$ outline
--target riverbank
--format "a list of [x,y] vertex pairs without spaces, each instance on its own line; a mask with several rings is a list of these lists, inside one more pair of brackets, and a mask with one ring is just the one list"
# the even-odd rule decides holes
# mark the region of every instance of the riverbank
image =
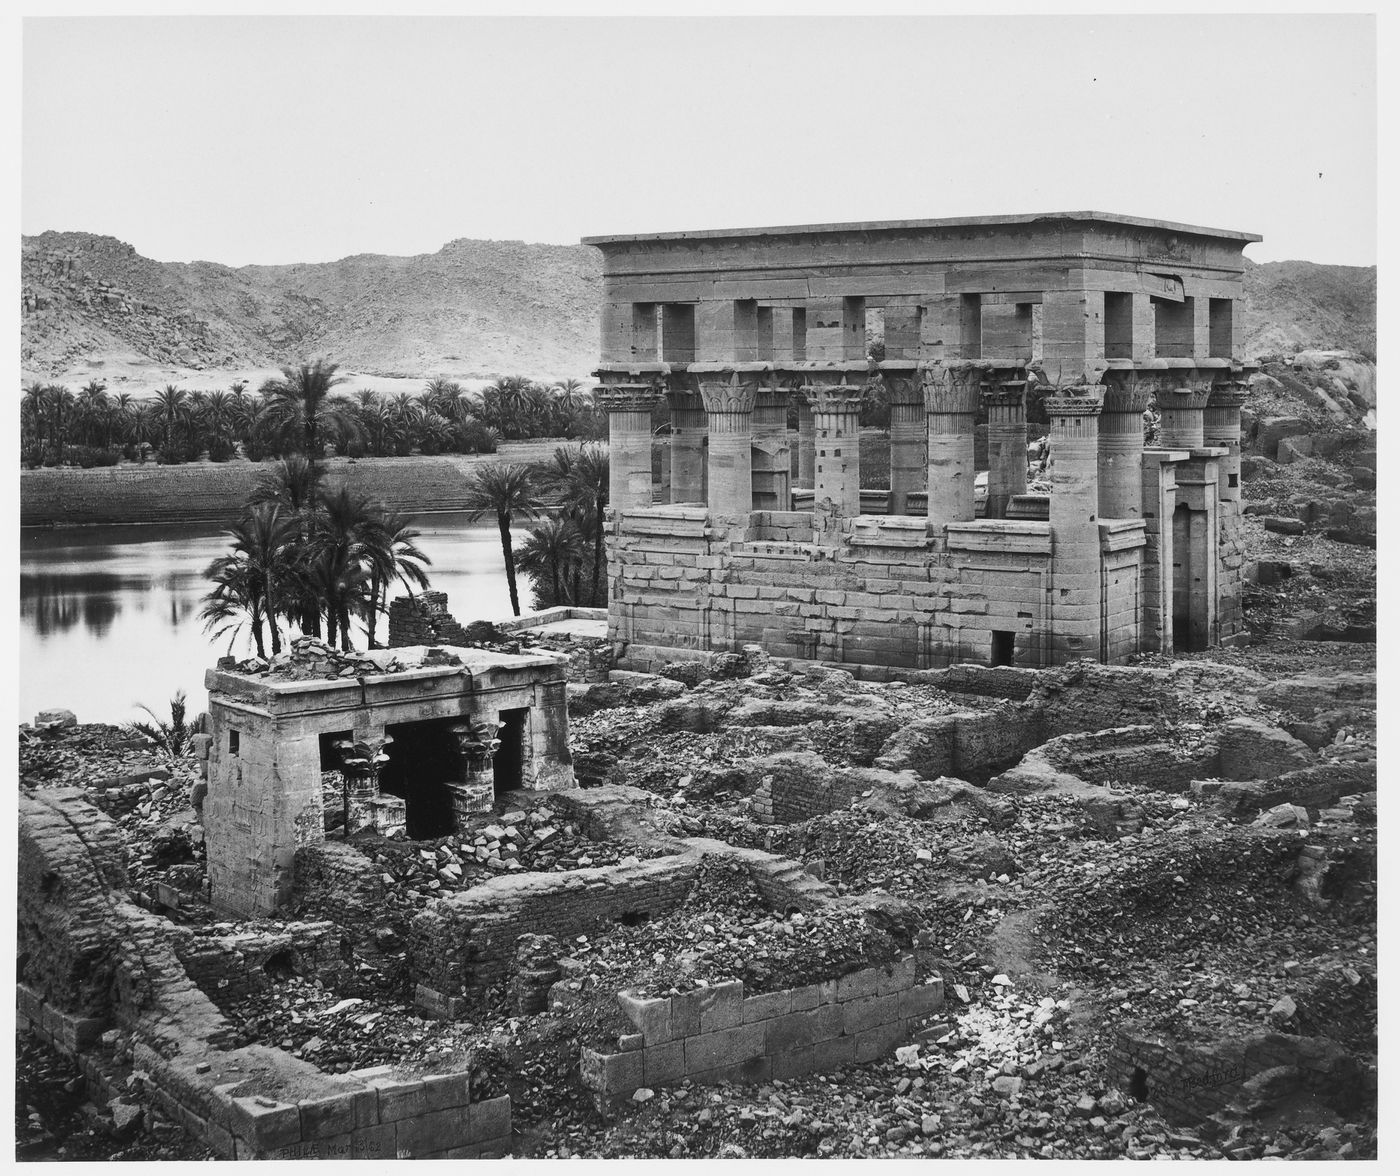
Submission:
[[[176,466],[125,464],[107,468],[22,470],[20,478],[20,525],[24,527],[57,527],[179,522],[225,523],[236,517],[258,480],[274,463],[237,460],[224,463],[199,462]],[[377,458],[327,458],[327,488],[333,491],[343,485],[401,511],[415,515],[464,509],[468,474],[474,468],[492,461],[536,462],[549,460],[557,446],[578,444],[554,438],[503,443],[495,455]]]

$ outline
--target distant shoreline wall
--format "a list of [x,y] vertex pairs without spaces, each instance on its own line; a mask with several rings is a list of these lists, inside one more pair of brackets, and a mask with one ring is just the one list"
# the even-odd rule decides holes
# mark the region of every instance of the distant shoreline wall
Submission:
[[[41,469],[20,471],[20,526],[25,527],[57,527],[133,523],[221,523],[234,521],[261,474],[274,469],[272,462],[233,461],[225,463],[205,462],[163,467],[152,463],[88,469]],[[326,459],[327,487],[333,491],[343,484],[392,508],[413,514],[465,509],[467,477],[460,459],[445,457]]]

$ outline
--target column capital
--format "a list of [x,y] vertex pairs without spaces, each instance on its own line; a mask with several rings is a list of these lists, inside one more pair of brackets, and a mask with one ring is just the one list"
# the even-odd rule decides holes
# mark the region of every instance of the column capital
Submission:
[[949,363],[935,361],[921,366],[920,372],[926,414],[975,414],[980,406],[982,378],[982,367],[974,361],[956,361]]
[[1130,380],[1105,384],[1103,396],[1103,412],[1110,415],[1115,413],[1141,415],[1147,408],[1156,390],[1156,382],[1150,378],[1146,380]]
[[807,384],[802,386],[801,391],[807,404],[817,413],[858,414],[868,399],[865,384]]
[[922,384],[917,361],[909,360],[893,360],[878,363],[879,374],[885,388],[888,400],[892,408],[898,405],[916,406],[922,403]]
[[1165,383],[1156,389],[1156,401],[1159,409],[1184,410],[1201,410],[1205,408],[1211,393],[1211,385],[1209,381],[1183,380],[1172,376],[1169,383]]
[[707,413],[751,414],[756,404],[760,378],[772,366],[767,364],[692,364],[689,368],[688,376],[697,383]]
[[994,377],[990,381],[983,382],[981,390],[983,404],[989,408],[1024,408],[1027,381],[1023,379],[1001,379]]
[[1104,404],[1100,389],[1094,386],[1082,386],[1083,391],[1077,393],[1069,388],[1061,389],[1045,397],[1044,402],[1047,413],[1052,417],[1098,417],[1102,412]]
[[618,383],[600,385],[592,391],[595,405],[607,413],[624,412],[649,412],[661,399],[663,388],[655,383]]
[[1211,408],[1237,409],[1243,406],[1249,397],[1249,390],[1247,386],[1236,382],[1216,384],[1210,392],[1206,407]]

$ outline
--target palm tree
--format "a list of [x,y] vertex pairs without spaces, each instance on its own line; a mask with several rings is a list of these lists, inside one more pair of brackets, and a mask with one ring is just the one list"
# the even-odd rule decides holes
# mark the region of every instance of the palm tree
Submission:
[[135,721],[121,725],[130,734],[145,737],[155,743],[162,754],[172,767],[189,755],[195,730],[185,722],[186,709],[186,693],[183,689],[177,691],[170,701],[171,718],[168,723],[160,718],[146,705],[138,704],[140,709],[146,712],[151,722]]
[[177,428],[185,423],[189,416],[188,395],[184,390],[169,384],[155,395],[153,402],[156,414],[162,423],[161,446],[163,456],[162,460],[169,461],[174,459],[173,437]]
[[377,617],[381,611],[387,611],[387,600],[390,585],[395,578],[400,579],[411,596],[414,583],[421,589],[430,586],[425,567],[431,564],[430,558],[413,543],[422,533],[412,527],[412,518],[394,510],[379,512],[374,520],[375,533],[369,545],[370,590],[367,613],[367,635],[369,648],[376,648]]
[[323,456],[322,447],[327,439],[337,441],[357,434],[352,402],[332,395],[332,389],[345,381],[345,377],[335,375],[339,365],[318,359],[312,363],[282,368],[282,380],[268,380],[260,389],[268,405],[269,420],[281,435],[284,447],[300,451],[315,468]]
[[21,424],[27,423],[34,435],[38,458],[41,463],[45,446],[46,428],[46,387],[36,380],[24,389],[21,405]]
[[516,463],[493,462],[481,467],[469,478],[466,498],[469,519],[475,520],[490,512],[495,512],[498,524],[512,609],[515,616],[520,615],[514,554],[511,543],[511,521],[516,514],[531,519],[539,516],[540,504],[533,492],[529,467]]
[[204,396],[198,415],[198,421],[204,433],[205,445],[209,452],[211,460],[221,461],[232,455],[241,416],[240,397],[223,390],[216,390]]
[[299,519],[286,513],[281,503],[273,501],[250,502],[241,518],[224,532],[232,541],[232,552],[215,560],[204,573],[215,582],[215,588],[205,599],[204,617],[207,631],[222,623],[218,636],[228,630],[228,622],[238,613],[247,612],[259,656],[264,656],[261,621],[265,616],[270,626],[273,655],[282,652],[277,617],[284,609],[289,587],[287,581],[295,577],[293,550],[298,538]]
[[57,446],[57,461],[61,466],[63,459],[65,442],[75,409],[75,400],[71,391],[64,385],[49,385],[45,390],[45,406],[50,434]]
[[[580,532],[592,539],[593,553],[590,584],[587,603],[599,603],[600,587],[605,581],[604,556],[604,511],[608,503],[609,483],[609,457],[605,447],[595,444],[580,444],[576,450],[556,447],[552,466],[547,476],[548,487],[560,496],[564,512],[573,519]],[[576,604],[584,602],[577,583],[577,564],[573,594]]]
[[[585,548],[582,536],[576,524],[570,519],[550,516],[531,529],[517,553],[517,561],[520,568],[535,579],[537,585],[547,576],[550,591],[547,601],[536,601],[545,607],[569,603],[565,587],[570,572],[575,571],[583,558]],[[545,595],[537,589],[537,597]]]

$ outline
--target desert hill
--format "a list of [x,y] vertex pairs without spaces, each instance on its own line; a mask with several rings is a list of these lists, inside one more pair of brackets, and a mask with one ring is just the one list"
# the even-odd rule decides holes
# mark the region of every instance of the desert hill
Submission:
[[[79,232],[47,232],[22,239],[22,379],[82,379],[91,374],[121,372],[123,381],[161,383],[182,373],[269,369],[300,356],[329,355],[350,371],[385,377],[486,377],[516,373],[542,378],[586,377],[596,362],[596,321],[601,259],[592,248],[463,239],[450,242],[436,253],[404,257],[363,254],[328,263],[230,267],[209,262],[167,263],[150,260],[115,238]],[[1245,276],[1246,355],[1274,354],[1321,348],[1375,353],[1375,267],[1347,267],[1290,261],[1248,265]]]

